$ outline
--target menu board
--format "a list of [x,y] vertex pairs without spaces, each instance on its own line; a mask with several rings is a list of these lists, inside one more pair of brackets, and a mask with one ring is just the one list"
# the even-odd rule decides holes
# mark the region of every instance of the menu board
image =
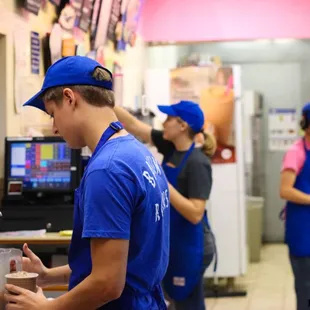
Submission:
[[27,10],[36,15],[40,14],[39,13],[39,12],[41,5],[42,0],[25,0],[24,6],[26,10]]

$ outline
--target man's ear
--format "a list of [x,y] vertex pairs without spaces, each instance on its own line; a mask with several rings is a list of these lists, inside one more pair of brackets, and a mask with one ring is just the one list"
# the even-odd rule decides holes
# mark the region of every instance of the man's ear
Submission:
[[63,95],[65,102],[74,108],[75,108],[76,102],[76,94],[72,91],[73,90],[69,88],[65,88],[63,91]]

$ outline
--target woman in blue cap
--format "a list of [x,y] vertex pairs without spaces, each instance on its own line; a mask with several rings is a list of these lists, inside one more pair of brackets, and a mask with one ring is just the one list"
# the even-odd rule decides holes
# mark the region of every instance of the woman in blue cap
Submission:
[[159,106],[159,110],[168,116],[163,125],[163,131],[155,130],[135,118],[126,111],[120,107],[115,107],[116,114],[127,130],[147,143],[153,143],[164,157],[162,165],[168,180],[170,193],[171,214],[170,233],[170,256],[168,269],[163,282],[164,290],[171,304],[169,309],[184,310],[201,310],[205,309],[203,282],[203,275],[206,268],[212,261],[215,251],[215,242],[209,226],[205,208],[212,186],[212,173],[210,157],[215,153],[215,141],[207,133],[203,149],[195,147],[195,136],[203,131],[204,115],[198,104],[190,101],[182,101],[170,106]]
[[24,251],[27,257],[23,262],[24,270],[39,273],[38,285],[69,284],[69,291],[61,296],[51,301],[46,299],[39,289],[37,294],[9,284],[5,288],[13,294],[6,294],[7,310],[95,310],[163,310],[167,309],[161,288],[161,284],[168,265],[170,212],[168,185],[163,171],[147,148],[126,132],[114,113],[114,95],[112,89],[112,74],[95,61],[86,57],[76,56],[60,59],[48,69],[41,91],[25,104],[46,111],[53,119],[53,127],[55,134],[59,133],[67,142],[70,147],[79,149],[87,145],[93,153],[87,166],[75,197],[73,232],[69,254],[69,264],[58,268],[46,268],[38,257],[25,244]]
[[281,172],[280,193],[281,197],[287,201],[286,206],[283,212],[285,212],[285,240],[289,249],[289,256],[295,280],[295,287],[297,303],[297,310],[304,310],[309,309],[310,299],[310,102],[302,108],[302,118],[300,122],[300,127],[304,132],[304,136],[296,141],[287,151],[283,159]]

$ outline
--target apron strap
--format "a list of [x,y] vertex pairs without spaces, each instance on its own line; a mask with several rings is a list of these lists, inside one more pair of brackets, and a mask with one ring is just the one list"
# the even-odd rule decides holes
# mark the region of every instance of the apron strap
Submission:
[[111,122],[109,126],[104,132],[95,149],[93,155],[97,153],[102,146],[115,134],[117,133],[124,128],[122,124],[119,122]]
[[207,211],[205,211],[205,213],[204,220],[207,227],[210,231],[213,237],[214,243],[214,259],[215,259],[214,263],[214,267],[213,272],[216,273],[218,264],[218,253],[217,249],[216,240],[214,233],[212,231],[211,227],[207,218]]
[[103,133],[92,155],[90,159],[84,172],[83,177],[86,175],[87,168],[91,165],[90,164],[95,156],[95,155],[105,144],[113,135],[124,129],[123,125],[118,121],[116,122],[112,122]]
[[[185,164],[188,158],[191,154],[195,147],[195,143],[192,143],[191,147],[188,149],[182,160],[180,164],[176,167],[174,168],[181,170]],[[174,151],[167,159],[163,161],[163,165],[164,164],[168,163],[170,159],[173,155]]]
[[186,153],[181,162],[178,168],[183,168],[183,167],[185,164],[187,160],[191,154],[195,147],[195,143],[192,143],[192,144],[190,148]]

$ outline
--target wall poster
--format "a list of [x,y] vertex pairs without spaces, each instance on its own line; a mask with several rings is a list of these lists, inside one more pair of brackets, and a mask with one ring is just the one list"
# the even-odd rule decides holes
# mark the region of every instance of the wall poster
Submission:
[[233,87],[233,73],[231,67],[218,67],[209,65],[202,67],[194,66],[177,68],[170,71],[170,103],[172,104],[182,100],[190,100],[198,103],[204,112],[205,118],[204,130],[215,135],[217,142],[217,149],[215,154],[212,159],[212,163],[231,163],[236,162],[234,130],[233,124],[234,116],[234,103],[235,99]]

